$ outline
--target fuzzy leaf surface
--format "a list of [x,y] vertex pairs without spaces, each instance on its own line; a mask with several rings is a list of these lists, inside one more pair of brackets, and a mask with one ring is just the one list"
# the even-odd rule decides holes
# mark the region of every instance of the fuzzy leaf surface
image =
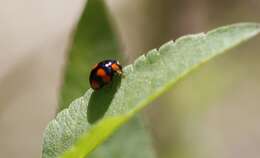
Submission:
[[132,117],[156,98],[169,89],[180,79],[196,68],[200,65],[221,54],[256,35],[260,32],[260,25],[255,23],[241,23],[218,28],[205,34],[203,33],[194,35],[190,35],[179,38],[175,43],[171,41],[162,46],[159,50],[153,49],[145,55],[141,56],[131,65],[124,67],[124,77],[114,79],[113,83],[105,87],[99,91],[94,91],[90,89],[81,97],[72,102],[68,109],[62,110],[54,120],[50,122],[45,132],[44,136],[43,157],[82,158],[88,155],[94,149],[101,144],[121,126],[127,122]]

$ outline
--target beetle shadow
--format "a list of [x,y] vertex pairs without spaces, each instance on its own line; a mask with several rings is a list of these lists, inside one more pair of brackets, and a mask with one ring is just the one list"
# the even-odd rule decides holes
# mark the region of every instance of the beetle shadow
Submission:
[[114,95],[121,83],[121,77],[116,75],[115,75],[111,84],[107,85],[106,85],[99,90],[93,92],[90,98],[88,107],[87,114],[88,121],[90,124],[94,123],[98,120],[103,117],[105,113],[108,109],[111,102],[114,97]]

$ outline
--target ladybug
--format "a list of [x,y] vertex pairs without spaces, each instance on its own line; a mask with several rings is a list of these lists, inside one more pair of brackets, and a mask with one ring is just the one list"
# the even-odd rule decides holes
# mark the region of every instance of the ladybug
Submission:
[[112,59],[108,60],[104,60],[95,65],[91,71],[89,79],[90,84],[93,90],[98,90],[104,86],[110,83],[111,83],[112,80],[114,75],[122,75],[123,71],[122,72],[122,67],[117,60],[113,60]]

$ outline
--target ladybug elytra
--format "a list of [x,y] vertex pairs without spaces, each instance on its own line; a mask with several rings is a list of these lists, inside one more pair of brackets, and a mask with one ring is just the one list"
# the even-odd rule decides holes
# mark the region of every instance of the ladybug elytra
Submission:
[[122,68],[122,67],[117,60],[103,60],[94,66],[94,67],[91,71],[89,79],[90,84],[92,88],[92,89],[97,90],[108,84],[112,81],[114,75],[120,75],[123,73]]

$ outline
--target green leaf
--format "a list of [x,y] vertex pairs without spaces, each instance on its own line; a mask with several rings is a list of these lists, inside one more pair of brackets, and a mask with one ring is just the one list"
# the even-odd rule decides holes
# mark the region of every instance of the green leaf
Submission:
[[[65,70],[64,82],[61,90],[60,105],[60,110],[66,108],[73,99],[82,95],[89,86],[88,79],[88,75],[90,74],[90,70],[94,64],[104,59],[111,58],[116,59],[120,59],[120,52],[117,40],[112,27],[110,23],[109,14],[103,1],[104,0],[88,0],[87,4],[83,12],[76,30],[70,51],[69,50],[68,61]],[[122,130],[118,131],[113,138],[99,148],[89,157],[94,158],[108,152],[105,157],[108,158],[114,158],[114,155],[120,155],[121,158],[128,158],[132,157],[139,158],[153,158],[154,151],[153,150],[150,135],[141,124],[141,119],[136,118],[135,121],[125,125]],[[121,137],[125,134],[136,139],[127,145]],[[114,146],[120,146],[120,150],[115,150]]]
[[[66,109],[59,113],[55,120],[51,121],[44,134],[43,157],[82,158],[89,154],[95,147],[107,139],[112,133],[160,95],[171,87],[180,79],[186,75],[195,68],[216,56],[221,54],[254,36],[260,32],[260,25],[253,23],[243,23],[222,27],[205,34],[190,35],[182,37],[174,42],[167,43],[158,50],[152,50],[146,55],[141,56],[135,61],[133,65],[129,65],[124,68],[124,77],[115,79],[112,84],[98,91],[94,91],[90,89],[81,97],[72,102],[68,109]],[[127,134],[124,139],[127,143]]]
[[155,158],[155,153],[153,148],[151,145],[152,143],[150,138],[149,131],[146,131],[144,126],[138,117],[134,117],[134,118],[121,128],[109,139],[102,145],[92,152],[90,154],[88,157],[93,158]]
[[109,15],[104,4],[103,0],[88,0],[87,4],[80,19],[79,23],[77,27],[69,54],[65,72],[64,82],[62,87],[60,101],[60,110],[65,108],[76,98],[82,96],[85,92],[86,88],[89,88],[89,84],[88,77],[90,73],[91,68],[98,62],[102,60],[110,58],[115,59],[120,59],[120,53],[118,43],[112,27],[109,20]]

